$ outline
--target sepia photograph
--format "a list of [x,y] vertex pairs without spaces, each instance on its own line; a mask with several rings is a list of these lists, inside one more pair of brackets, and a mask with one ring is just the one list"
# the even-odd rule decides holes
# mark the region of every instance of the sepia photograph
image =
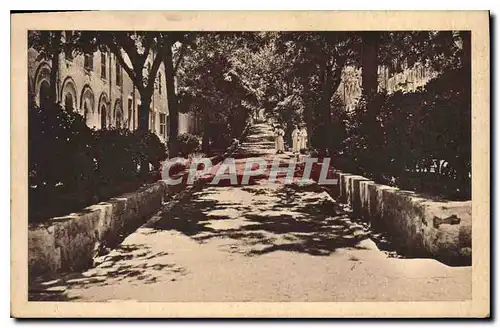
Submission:
[[[100,316],[83,310],[88,303],[98,310],[112,305],[114,316],[134,317],[128,310],[154,303],[144,315],[172,317],[192,316],[189,305],[253,304],[265,308],[277,304],[285,307],[262,314],[262,310],[236,310],[234,317],[289,316],[376,316],[377,307],[386,306],[379,316],[397,316],[398,303],[404,316],[443,316],[489,316],[489,22],[488,12],[443,13],[442,24],[412,25],[403,13],[377,13],[394,19],[392,26],[374,12],[361,14],[378,26],[338,22],[326,27],[339,13],[322,13],[317,27],[309,24],[314,18],[304,15],[304,26],[277,29],[256,23],[273,19],[273,14],[247,14],[252,27],[210,28],[190,27],[178,21],[215,20],[206,14],[171,13],[162,24],[141,26],[138,19],[127,29],[128,14],[112,13],[121,24],[107,28],[83,20],[102,13],[52,13],[53,24],[38,24],[46,14],[19,15],[17,43],[13,43],[12,57],[23,70],[11,71],[19,101],[12,128],[22,130],[11,140],[21,145],[11,163],[22,180],[12,212],[14,261],[12,269],[19,316]],[[180,307],[175,314],[153,310],[158,304],[167,309],[170,303]],[[275,12],[277,21],[296,21],[298,17]],[[234,21],[246,14],[218,14]],[[286,304],[307,304],[297,313]],[[439,21],[436,11],[427,15],[429,22]],[[334,315],[331,307],[350,305]],[[343,22],[356,13],[343,13]],[[428,14],[419,11],[413,21]],[[213,309],[214,317],[225,312]]]

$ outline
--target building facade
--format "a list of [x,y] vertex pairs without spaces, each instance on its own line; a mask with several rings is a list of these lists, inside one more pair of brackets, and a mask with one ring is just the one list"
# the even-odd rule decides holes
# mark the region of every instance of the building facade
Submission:
[[[397,73],[393,73],[395,69],[384,66],[378,66],[378,91],[390,94],[398,91],[409,92],[415,91],[416,89],[425,85],[430,80],[438,75],[438,72],[434,71],[430,66],[419,63],[412,67],[406,67],[403,62],[401,69]],[[362,88],[361,84],[362,80],[362,73],[360,68],[350,67],[346,67],[342,74],[342,81],[337,90],[337,94],[342,100],[348,111],[353,110],[358,102],[362,94]]]
[[[140,100],[140,96],[132,81],[112,53],[96,51],[91,55],[81,55],[73,56],[62,53],[58,56],[59,68],[57,75],[57,98],[62,107],[68,110],[75,110],[83,116],[87,125],[91,128],[99,129],[113,127],[127,128],[131,130],[137,129]],[[28,90],[39,106],[49,99],[51,67],[50,61],[38,60],[38,52],[30,47],[28,51]],[[168,115],[169,117],[163,62],[159,70],[151,103],[149,129],[157,135],[165,143],[168,137]],[[188,114],[179,114],[179,133],[196,133],[192,116]],[[68,37],[67,31],[63,36]]]

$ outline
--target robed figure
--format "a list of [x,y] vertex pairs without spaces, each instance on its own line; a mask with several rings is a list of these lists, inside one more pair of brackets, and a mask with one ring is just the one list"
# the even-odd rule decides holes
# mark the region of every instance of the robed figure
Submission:
[[299,135],[299,151],[303,149],[307,149],[307,146],[308,136],[306,127],[304,127],[300,130]]
[[293,130],[291,135],[292,143],[292,152],[295,153],[299,152],[300,150],[300,141],[301,143],[300,135],[300,131],[296,125]]
[[275,144],[276,152],[279,153],[283,153],[284,151],[284,136],[285,132],[284,131],[281,127],[277,127],[275,130]]

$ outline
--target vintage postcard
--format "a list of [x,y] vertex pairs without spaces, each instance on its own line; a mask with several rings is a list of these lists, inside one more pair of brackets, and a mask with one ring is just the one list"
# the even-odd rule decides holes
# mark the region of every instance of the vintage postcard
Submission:
[[116,318],[229,317],[249,318],[466,317],[490,317],[490,128],[489,15],[488,11],[348,12],[95,12],[12,14],[12,164],[12,317],[112,317]]

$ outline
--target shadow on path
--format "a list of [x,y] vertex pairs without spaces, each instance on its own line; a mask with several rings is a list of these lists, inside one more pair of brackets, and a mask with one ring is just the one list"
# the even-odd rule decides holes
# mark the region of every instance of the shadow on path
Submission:
[[96,287],[101,287],[112,286],[118,282],[124,282],[132,286],[140,284],[152,284],[164,280],[174,280],[186,274],[186,270],[169,260],[169,253],[161,251],[159,252],[152,250],[148,245],[130,243],[132,244],[123,244],[119,246],[107,255],[100,258],[101,263],[89,270],[82,273],[72,273],[64,275],[58,279],[48,280],[41,278],[30,286],[29,301],[67,301],[78,300],[80,297],[69,296],[65,293],[67,289],[86,289]]
[[328,255],[337,249],[346,247],[359,248],[360,241],[368,238],[369,231],[361,225],[352,222],[342,208],[328,198],[320,187],[316,185],[301,186],[295,185],[274,185],[273,188],[256,185],[239,188],[232,187],[222,188],[210,187],[193,195],[191,199],[177,204],[157,220],[146,226],[151,229],[149,233],[166,230],[175,230],[201,243],[205,243],[215,239],[230,239],[240,244],[230,249],[234,252],[236,248],[247,256],[264,254],[275,251],[289,251],[306,253],[312,255]]

